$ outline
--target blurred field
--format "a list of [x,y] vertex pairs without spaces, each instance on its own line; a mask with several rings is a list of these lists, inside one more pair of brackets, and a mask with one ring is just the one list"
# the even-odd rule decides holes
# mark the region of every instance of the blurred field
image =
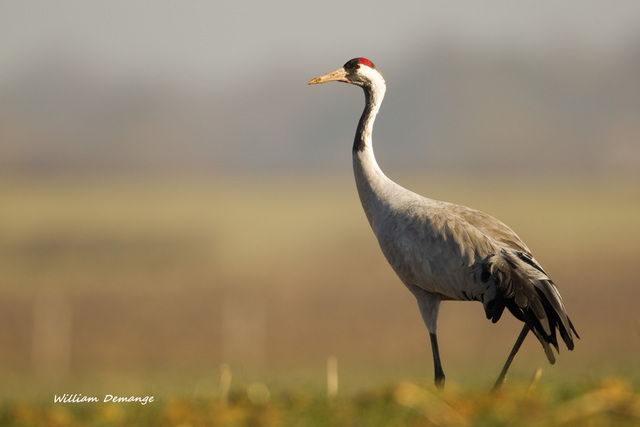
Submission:
[[[241,179],[231,176],[22,177],[5,175],[0,181],[0,366],[5,382],[1,395],[5,415],[16,413],[18,402],[50,402],[54,393],[157,395],[157,406],[134,409],[134,415],[170,424],[173,412],[213,411],[197,399],[217,393],[223,362],[233,370],[232,389],[239,393],[226,409],[228,417],[264,416],[266,426],[297,405],[323,405],[326,359],[334,355],[339,362],[340,390],[335,406],[317,410],[341,416],[337,425],[350,424],[349,418],[360,411],[373,410],[380,401],[408,425],[422,425],[426,407],[446,405],[467,421],[493,404],[489,397],[472,402],[473,390],[490,388],[520,327],[507,315],[496,326],[485,320],[481,304],[445,303],[440,312],[439,335],[448,384],[459,393],[452,403],[432,400],[429,380],[433,374],[428,339],[413,297],[403,288],[383,259],[359,205],[351,175],[345,173],[330,177],[292,177]],[[423,194],[479,208],[503,220],[519,233],[558,285],[581,338],[572,353],[562,348],[556,365],[549,367],[537,342],[526,341],[509,377],[522,394],[535,369],[543,367],[539,395],[506,397],[506,405],[522,405],[534,415],[545,411],[563,420],[558,402],[598,400],[598,393],[619,393],[632,416],[638,417],[638,362],[640,354],[640,288],[636,285],[640,248],[640,188],[635,180],[588,177],[539,177],[391,176],[400,183]],[[99,405],[75,417],[72,408],[44,404],[26,407],[38,416],[58,416],[79,420],[107,409]],[[252,383],[266,384],[274,398],[269,406],[247,403],[243,390]],[[408,387],[421,397],[398,398],[398,387]],[[602,383],[608,377],[625,377],[624,382]],[[192,396],[192,400],[174,402],[175,396]]]

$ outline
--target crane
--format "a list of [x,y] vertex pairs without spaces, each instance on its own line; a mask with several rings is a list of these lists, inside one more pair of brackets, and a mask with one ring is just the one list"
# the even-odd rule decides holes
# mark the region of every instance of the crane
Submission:
[[487,318],[494,323],[499,320],[505,308],[524,324],[494,386],[494,390],[500,389],[504,383],[508,369],[529,331],[537,337],[550,363],[555,364],[555,356],[551,346],[559,353],[557,332],[569,350],[574,348],[574,336],[579,337],[565,310],[562,298],[553,282],[535,259],[526,245],[508,226],[486,213],[463,206],[421,196],[399,185],[387,177],[376,162],[372,144],[373,125],[386,91],[386,82],[381,72],[370,60],[361,57],[350,60],[341,68],[313,79],[307,84],[312,85],[335,81],[352,84],[362,88],[365,95],[365,108],[359,120],[352,150],[354,175],[359,197],[369,223],[387,260],[399,278],[415,297],[423,320],[430,336],[434,367],[434,383],[437,389],[444,389],[445,377],[438,348],[437,321],[441,300],[481,301]]

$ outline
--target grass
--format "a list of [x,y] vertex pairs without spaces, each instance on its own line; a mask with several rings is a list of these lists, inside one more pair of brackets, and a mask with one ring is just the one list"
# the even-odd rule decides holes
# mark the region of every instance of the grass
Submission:
[[173,396],[142,405],[138,403],[45,403],[5,402],[0,413],[0,423],[5,426],[37,426],[130,425],[251,426],[423,426],[438,425],[461,426],[468,425],[483,426],[519,425],[536,426],[573,425],[606,426],[632,426],[640,423],[640,393],[629,382],[618,379],[607,379],[598,384],[574,384],[570,386],[540,387],[535,384],[515,384],[498,393],[475,391],[447,391],[438,394],[431,387],[413,382],[399,382],[345,397],[339,396],[333,399],[299,390],[291,392],[271,393],[266,386],[253,384],[242,390],[236,389],[223,400],[219,394],[204,396]]
[[[328,178],[292,177],[248,180],[225,177],[25,177],[7,176],[0,178],[0,272],[0,363],[4,384],[0,393],[1,425],[449,425],[511,425],[515,419],[529,425],[633,425],[639,418],[637,359],[640,352],[640,325],[636,268],[640,245],[640,191],[637,181],[576,177],[559,180],[518,177],[393,176],[399,182],[420,193],[482,209],[506,222],[518,232],[559,286],[569,313],[581,336],[573,353],[562,349],[555,367],[548,366],[536,340],[526,341],[513,367],[506,391],[496,397],[486,393],[519,330],[519,324],[505,315],[496,326],[485,320],[480,304],[444,303],[440,311],[439,340],[449,386],[445,395],[436,394],[430,384],[416,381],[431,376],[428,342],[415,302],[385,263],[360,208],[350,174]],[[157,395],[154,404],[52,404],[53,393]],[[340,392],[328,403],[324,389],[325,359],[334,354],[340,363]],[[227,362],[235,374],[227,403],[219,394],[219,365]],[[530,376],[540,366],[545,372],[533,391],[528,391]]]

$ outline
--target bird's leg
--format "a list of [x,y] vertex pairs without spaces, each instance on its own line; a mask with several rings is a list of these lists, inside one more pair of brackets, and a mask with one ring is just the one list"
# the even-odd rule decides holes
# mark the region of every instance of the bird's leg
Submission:
[[431,344],[432,348],[434,365],[434,384],[438,390],[444,390],[445,376],[442,367],[438,348],[437,337],[435,333],[430,333]]
[[506,375],[509,368],[516,354],[520,348],[530,329],[528,324],[525,323],[511,351],[493,388],[492,391],[496,392],[496,391],[500,390],[505,381]]
[[430,335],[434,366],[434,374],[435,378],[434,382],[437,389],[441,390],[444,388],[445,376],[442,367],[439,352],[436,333],[437,327],[437,320],[441,298],[438,294],[432,294],[416,286],[407,285],[414,295],[416,296],[421,315],[428,330]]

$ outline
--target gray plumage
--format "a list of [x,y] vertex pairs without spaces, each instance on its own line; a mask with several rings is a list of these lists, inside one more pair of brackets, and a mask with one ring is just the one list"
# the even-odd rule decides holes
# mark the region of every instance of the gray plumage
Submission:
[[391,180],[382,171],[375,160],[371,136],[374,121],[386,89],[384,78],[377,68],[367,59],[355,58],[340,69],[312,80],[310,84],[339,81],[361,86],[365,93],[366,105],[358,125],[353,147],[353,163],[355,179],[361,203],[383,253],[398,276],[416,298],[425,324],[431,335],[436,385],[442,388],[444,380],[436,339],[438,310],[441,300],[480,301],[488,319],[498,322],[505,308],[526,324],[495,387],[500,387],[509,366],[528,330],[532,330],[540,342],[550,363],[556,362],[551,346],[558,350],[557,331],[569,350],[574,348],[573,335],[578,336],[567,314],[561,297],[554,284],[533,256],[523,241],[505,224],[485,213],[467,207],[423,197],[402,187]]

